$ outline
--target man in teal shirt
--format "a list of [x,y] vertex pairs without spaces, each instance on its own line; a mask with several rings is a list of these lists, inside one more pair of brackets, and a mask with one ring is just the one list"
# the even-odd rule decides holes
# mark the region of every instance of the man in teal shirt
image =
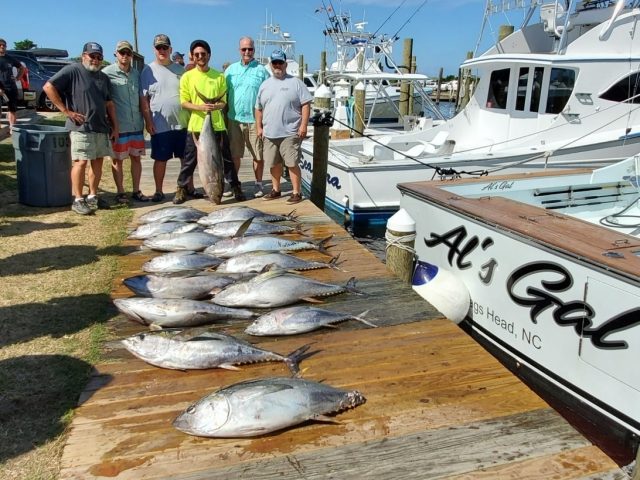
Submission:
[[255,190],[255,197],[261,197],[263,193],[262,180],[264,167],[262,138],[257,135],[254,112],[256,100],[259,88],[263,81],[269,78],[269,72],[254,57],[255,48],[253,39],[249,37],[242,37],[239,42],[239,48],[241,60],[230,65],[224,72],[227,84],[228,112],[228,132],[230,140],[231,154],[236,172],[239,171],[241,159],[246,146],[253,158],[253,168],[256,181]]
[[133,46],[127,41],[119,41],[116,46],[115,54],[116,62],[104,68],[103,72],[110,78],[110,92],[114,102],[119,126],[119,135],[112,143],[113,154],[112,161],[112,171],[117,190],[117,201],[121,203],[127,203],[127,197],[124,191],[123,178],[123,160],[129,157],[131,162],[131,171],[133,187],[132,199],[145,202],[149,200],[140,190],[140,182],[142,169],[141,162],[141,156],[145,154],[145,142],[143,134],[144,123],[142,114],[143,98],[140,86],[140,74],[132,65]]

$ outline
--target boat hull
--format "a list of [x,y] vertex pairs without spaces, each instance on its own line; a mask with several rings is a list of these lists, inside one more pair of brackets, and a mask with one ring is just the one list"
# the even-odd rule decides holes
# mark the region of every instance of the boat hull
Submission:
[[[416,221],[416,258],[460,277],[467,289],[471,299],[465,322],[474,333],[512,359],[519,365],[524,365],[546,383],[570,395],[620,426],[637,441],[640,430],[640,378],[636,366],[640,350],[640,285],[638,276],[628,266],[639,261],[631,248],[616,268],[617,259],[598,260],[607,250],[594,245],[573,249],[572,244],[590,241],[589,228],[594,226],[534,207],[518,212],[508,200],[505,205],[489,198],[472,200],[469,209],[456,205],[468,202],[449,192],[433,196],[410,185],[401,185],[402,198],[401,205]],[[596,232],[593,242],[608,241],[610,234]],[[509,216],[525,215],[514,228]],[[545,220],[558,223],[553,229],[546,229]],[[597,249],[597,254],[590,256],[584,253],[589,248]],[[575,240],[571,234],[573,229],[580,238]],[[482,215],[490,210],[492,215]]]

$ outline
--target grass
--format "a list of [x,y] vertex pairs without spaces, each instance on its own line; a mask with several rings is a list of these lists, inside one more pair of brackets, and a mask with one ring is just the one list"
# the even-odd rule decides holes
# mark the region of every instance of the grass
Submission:
[[[100,361],[103,343],[111,337],[106,322],[117,314],[110,301],[112,282],[119,269],[118,258],[122,252],[120,246],[126,234],[125,229],[133,214],[127,207],[101,211],[95,215],[83,217],[72,213],[68,207],[52,208],[27,207],[17,202],[16,164],[11,140],[4,140],[0,145],[0,276],[2,287],[0,302],[0,479],[54,479],[58,477],[66,430],[73,416],[74,408],[95,363]],[[115,192],[108,162],[104,162],[102,189]],[[59,118],[46,123],[56,125],[62,124]]]

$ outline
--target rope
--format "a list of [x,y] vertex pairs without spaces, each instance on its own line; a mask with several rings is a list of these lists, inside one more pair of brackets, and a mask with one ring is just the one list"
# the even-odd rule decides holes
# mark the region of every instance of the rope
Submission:
[[408,234],[404,235],[395,235],[388,230],[385,233],[385,239],[387,243],[386,245],[385,252],[391,247],[393,246],[402,250],[405,250],[415,255],[415,249],[407,244],[415,241],[416,235],[415,233]]

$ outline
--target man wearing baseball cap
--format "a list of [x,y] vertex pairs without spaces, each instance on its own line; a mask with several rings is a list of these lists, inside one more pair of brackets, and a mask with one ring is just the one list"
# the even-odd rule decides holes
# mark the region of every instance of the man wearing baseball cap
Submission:
[[266,200],[273,200],[281,197],[280,183],[284,164],[289,170],[293,191],[286,203],[293,204],[302,202],[301,181],[301,172],[298,163],[301,158],[301,142],[306,137],[311,104],[313,97],[301,79],[289,75],[286,71],[287,66],[285,53],[277,49],[270,56],[270,66],[273,76],[263,82],[260,86],[255,106],[257,132],[263,139],[263,152],[265,167],[269,167],[272,179],[272,190],[262,198]]
[[[183,159],[186,139],[186,127],[188,120],[188,113],[181,108],[179,95],[180,79],[184,72],[184,68],[180,65],[171,61],[171,42],[168,36],[164,34],[159,34],[154,37],[153,43],[155,55],[155,60],[144,67],[141,76],[141,87],[144,98],[143,113],[147,130],[151,136],[151,157],[154,161],[153,170],[156,191],[151,200],[158,203],[166,198],[163,192],[163,184],[166,171],[166,162],[172,158]],[[189,193],[195,194],[192,186]]]
[[116,200],[120,203],[127,203],[128,199],[124,191],[123,176],[123,160],[130,157],[133,188],[132,198],[137,201],[145,202],[149,200],[140,190],[140,182],[142,170],[141,156],[145,154],[145,142],[143,132],[144,124],[141,111],[144,100],[140,87],[140,74],[132,65],[133,46],[127,41],[123,40],[117,43],[114,54],[116,62],[104,68],[103,72],[109,77],[111,94],[115,105],[119,128],[119,137],[113,141],[112,172],[117,189],[117,195]]
[[[188,127],[188,132],[184,157],[177,184],[177,190],[173,203],[180,204],[186,200],[188,182],[192,181],[194,172],[197,165],[197,151],[194,136],[199,136],[207,113],[211,111],[211,119],[214,132],[222,154],[225,180],[229,183],[237,201],[242,201],[246,199],[241,189],[241,183],[238,179],[232,160],[225,122],[222,112],[226,105],[226,97],[227,87],[224,75],[220,72],[210,67],[211,49],[208,43],[203,40],[196,40],[191,43],[190,53],[195,63],[196,67],[186,72],[180,80],[180,100],[183,107],[191,112]],[[222,97],[213,103],[206,103],[200,96],[207,98],[212,98]]]
[[[89,42],[84,45],[80,63],[74,63],[66,66],[50,78],[45,84],[43,89],[51,101],[67,118],[65,127],[70,131],[72,165],[71,174],[72,192],[75,198],[71,210],[86,216],[99,208],[108,208],[107,204],[97,196],[102,170],[103,157],[112,155],[110,139],[118,139],[119,128],[114,105],[109,88],[109,78],[101,71],[103,52],[101,45],[95,42]],[[85,200],[83,196],[83,189],[87,162],[92,163],[88,173],[89,187],[89,194]]]
[[184,54],[183,54],[179,52],[175,52],[172,56],[172,61],[184,67],[185,65],[184,58]]

